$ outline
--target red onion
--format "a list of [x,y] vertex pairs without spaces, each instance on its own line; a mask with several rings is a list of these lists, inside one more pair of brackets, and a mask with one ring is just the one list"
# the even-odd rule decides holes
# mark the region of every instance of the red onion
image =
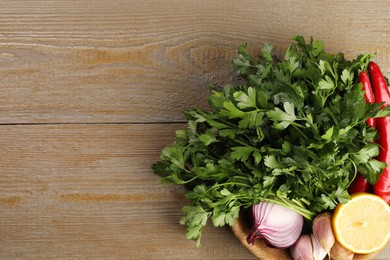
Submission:
[[268,202],[262,202],[259,204],[252,206],[253,224],[252,229],[247,238],[247,242],[253,245],[256,238],[262,239],[269,245],[280,248],[287,248],[293,244],[300,236],[303,226],[304,221],[302,216],[294,210]]

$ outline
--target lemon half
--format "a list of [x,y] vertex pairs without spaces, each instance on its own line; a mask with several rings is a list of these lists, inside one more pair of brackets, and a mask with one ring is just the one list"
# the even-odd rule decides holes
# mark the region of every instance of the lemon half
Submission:
[[333,230],[336,238],[339,243],[346,248],[355,253],[362,254],[369,254],[380,250],[386,246],[390,239],[390,207],[383,199],[375,195],[367,193],[356,193],[351,196],[351,200],[345,204],[339,204],[335,210],[332,219]]

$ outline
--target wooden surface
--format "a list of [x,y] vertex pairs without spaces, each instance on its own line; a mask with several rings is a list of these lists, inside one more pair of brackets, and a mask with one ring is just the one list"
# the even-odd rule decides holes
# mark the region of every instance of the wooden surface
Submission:
[[[381,65],[385,75],[390,77],[390,0],[364,1],[281,1],[213,1],[209,0],[189,1],[178,0],[78,1],[65,0],[60,1],[0,1],[0,259],[250,259],[254,259],[227,228],[207,227],[203,235],[201,248],[197,249],[194,243],[184,238],[184,227],[178,223],[182,207],[186,204],[181,187],[160,185],[158,178],[151,172],[150,165],[157,160],[162,148],[173,141],[175,129],[185,127],[182,111],[193,106],[205,107],[209,83],[223,85],[233,79],[230,63],[240,42],[248,42],[254,53],[266,42],[274,44],[276,51],[283,52],[294,34],[325,40],[328,52],[345,52],[349,59],[360,53],[377,52],[376,62]],[[386,248],[376,259],[390,259],[390,247]]]

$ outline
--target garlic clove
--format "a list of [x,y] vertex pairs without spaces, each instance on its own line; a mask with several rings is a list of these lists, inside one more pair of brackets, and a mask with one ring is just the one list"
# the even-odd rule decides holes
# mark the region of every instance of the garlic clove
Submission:
[[318,216],[314,219],[312,227],[313,233],[314,236],[322,248],[329,254],[330,251],[335,242],[335,237],[333,232],[332,221],[332,214],[327,212],[322,214]]
[[314,234],[312,234],[310,235],[311,239],[313,248],[313,260],[323,260],[328,254],[321,246],[318,242],[317,240],[314,236]]
[[354,253],[344,247],[336,240],[333,246],[330,251],[330,255],[331,259],[336,260],[352,260],[354,257]]
[[294,260],[306,260],[313,259],[313,248],[310,235],[304,234],[298,238],[298,240],[290,247],[290,251],[291,255]]

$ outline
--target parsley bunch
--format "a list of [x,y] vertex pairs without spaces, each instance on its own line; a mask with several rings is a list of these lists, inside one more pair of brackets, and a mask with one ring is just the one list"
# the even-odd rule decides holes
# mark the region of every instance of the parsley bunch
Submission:
[[187,238],[200,241],[202,230],[210,218],[214,226],[234,225],[241,209],[263,201],[275,203],[294,209],[310,221],[321,212],[332,210],[339,203],[344,203],[349,199],[348,188],[358,171],[372,183],[376,182],[385,164],[376,160],[379,150],[375,142],[376,132],[365,124],[366,118],[390,115],[388,108],[380,111],[381,104],[366,104],[362,87],[357,80],[358,73],[366,68],[373,55],[369,54],[359,56],[350,62],[340,53],[333,55],[324,51],[323,42],[311,39],[307,44],[302,36],[294,36],[295,41],[280,60],[272,54],[272,45],[265,44],[258,59],[250,55],[245,43],[239,48],[237,57],[233,61],[233,65],[242,82],[227,85],[222,88],[213,87],[208,99],[210,110],[192,109],[185,112],[189,128],[176,131],[176,141],[162,151],[161,160],[153,165],[153,171],[161,177],[163,182],[185,185],[189,189],[185,196],[193,203],[183,208],[184,215],[179,222],[187,226]]

